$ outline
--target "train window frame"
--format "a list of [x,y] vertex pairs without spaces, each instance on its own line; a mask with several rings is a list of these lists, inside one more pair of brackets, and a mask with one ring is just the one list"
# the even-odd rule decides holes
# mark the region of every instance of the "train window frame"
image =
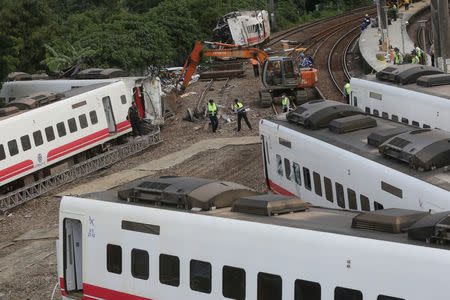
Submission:
[[82,114],[78,116],[78,119],[80,124],[80,128],[83,129],[88,127],[89,126],[88,123],[87,119],[86,114]]
[[9,153],[11,157],[17,155],[19,152],[19,150],[17,142],[14,138],[13,140],[8,141],[7,146],[8,144],[8,147]]
[[5,158],[6,160],[6,153],[4,147],[4,145],[2,144],[0,144],[0,161],[4,160]]
[[279,137],[279,144],[284,146],[290,149],[291,147],[291,142],[289,140]]
[[265,141],[265,144],[267,156],[267,162],[270,166],[270,159],[269,150],[268,143],[269,142]]
[[412,124],[412,126],[420,127],[420,123],[416,121],[413,120],[411,124]]
[[361,291],[359,290],[342,287],[339,287],[339,286],[335,288],[334,293],[334,300],[345,300],[349,299],[356,300],[363,300],[363,295]]
[[95,110],[93,110],[89,112],[89,114],[90,120],[92,125],[94,125],[98,123],[98,119],[97,114]]
[[384,206],[380,203],[376,201],[374,201],[374,210],[383,210],[384,208]]
[[280,275],[272,274],[263,272],[259,272],[257,276],[257,300],[282,300],[282,279]]
[[311,191],[312,189],[312,184],[311,180],[310,171],[308,168],[304,167],[303,168],[303,174],[304,184],[305,188]]
[[392,297],[393,296],[382,295],[378,295],[377,300],[405,300],[404,298]]
[[56,124],[58,135],[59,137],[63,137],[67,135],[67,133],[64,122],[60,122]]
[[160,235],[160,226],[158,225],[143,223],[124,220],[122,220],[121,225],[121,229],[124,230],[134,231],[137,232],[151,234],[156,235]]
[[56,137],[55,134],[53,127],[54,126],[49,126],[44,129],[47,141],[47,142],[51,142],[51,141],[55,140]]
[[362,194],[360,194],[360,202],[361,210],[364,211],[370,211],[370,199],[366,196]]
[[369,96],[370,98],[382,101],[382,94],[381,94],[374,92],[369,91]]
[[149,277],[149,255],[147,251],[140,249],[133,248],[131,252],[131,273],[133,277],[138,279],[147,280]]
[[283,176],[284,176],[282,163],[282,159],[280,155],[278,154],[276,154],[277,166],[277,171],[278,175]]
[[106,257],[107,271],[111,273],[117,274],[121,274],[122,272],[122,247],[118,245],[112,244],[107,244],[107,253]]
[[22,148],[22,149],[24,152],[30,150],[31,148],[31,141],[29,135],[25,135],[20,137],[20,141]]
[[302,185],[301,178],[301,168],[299,164],[295,162],[293,162],[293,165],[294,179],[297,185],[298,184],[300,186]]
[[391,116],[391,120],[397,122],[399,121],[399,117],[396,115],[392,114]]
[[238,300],[245,299],[246,293],[246,273],[244,269],[232,266],[224,265],[222,268],[222,295],[226,298]]
[[161,284],[177,287],[180,285],[180,261],[179,257],[172,255],[161,253],[159,256],[159,280]]
[[290,162],[288,158],[284,158],[284,162],[285,170],[284,170],[286,178],[287,179],[291,181],[292,181],[292,173],[291,166]]
[[294,281],[294,300],[302,300],[306,299],[311,300],[321,300],[321,287],[320,283],[316,282],[298,279]]
[[336,196],[338,206],[342,208],[345,208],[345,198],[344,189],[343,185],[338,182],[335,182]]
[[[210,294],[212,290],[212,268],[211,263],[204,261],[192,259],[190,261],[190,286],[191,290],[203,293]],[[202,278],[207,280],[201,285],[194,285],[194,280],[198,279],[196,277],[204,277]],[[203,270],[192,271],[196,269],[196,268],[200,268],[205,269]],[[201,274],[203,273],[208,273],[206,274]],[[206,276],[203,275],[208,275]]]
[[431,126],[427,124],[424,123],[423,126],[424,129],[428,129],[432,127]]
[[365,107],[365,113],[370,114],[371,114],[371,109],[369,107]]
[[75,118],[71,118],[67,120],[68,126],[70,133],[73,133],[77,131],[78,130]]
[[375,116],[379,116],[379,110],[375,109],[373,111],[373,115]]
[[325,193],[325,197],[328,201],[332,203],[334,202],[333,193],[332,180],[327,177],[324,176],[324,181]]
[[313,172],[313,176],[314,188],[315,192],[318,196],[322,197],[323,193],[322,194],[321,178],[320,174],[316,172]]
[[36,130],[38,131],[33,132],[33,138],[35,146],[37,147],[43,144],[44,143],[42,134],[41,130]]
[[351,210],[358,210],[357,202],[357,198],[356,193],[353,189],[347,188],[347,193],[349,208]]
[[386,112],[382,112],[382,118],[387,119],[389,119],[389,114]]
[[406,118],[402,117],[401,122],[401,123],[408,124],[409,124],[409,120]]
[[127,100],[125,95],[122,95],[120,96],[121,102],[124,106],[125,105],[127,104]]
[[391,194],[401,199],[403,198],[403,193],[402,189],[401,189],[383,181],[381,181],[381,189],[386,192]]

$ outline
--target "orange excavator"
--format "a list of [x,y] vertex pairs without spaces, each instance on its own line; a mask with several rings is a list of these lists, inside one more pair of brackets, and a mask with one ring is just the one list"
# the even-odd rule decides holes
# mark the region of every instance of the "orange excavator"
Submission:
[[[261,77],[263,85],[265,89],[259,91],[259,99],[261,107],[267,107],[271,106],[273,98],[277,98],[284,93],[292,99],[298,105],[308,101],[306,88],[314,87],[317,81],[317,70],[312,68],[300,69],[300,73],[295,71],[293,58],[285,56],[269,57],[267,53],[259,49],[239,46],[214,42],[204,42],[198,41],[186,62],[180,76],[182,83],[181,89],[184,90],[188,84],[203,56],[227,58],[253,58],[258,60],[262,68]],[[205,48],[204,50],[204,45],[212,45],[218,49]]]

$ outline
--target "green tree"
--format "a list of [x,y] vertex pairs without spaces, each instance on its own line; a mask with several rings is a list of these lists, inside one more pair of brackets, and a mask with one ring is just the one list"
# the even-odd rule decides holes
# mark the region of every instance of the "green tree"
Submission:
[[156,7],[159,3],[163,1],[164,0],[125,0],[124,5],[125,7],[129,9],[130,12],[138,13],[140,14],[148,12],[150,8]]
[[67,41],[63,46],[58,47],[58,49],[55,49],[50,46],[46,44],[45,46],[46,50],[46,58],[40,63],[47,66],[50,71],[55,73],[72,66],[80,62],[84,58],[88,58],[94,56],[97,52],[89,47],[81,47],[78,42],[74,47]]
[[0,34],[0,89],[2,84],[6,80],[7,76],[10,72],[14,71],[18,63],[18,46],[20,41],[4,34]]

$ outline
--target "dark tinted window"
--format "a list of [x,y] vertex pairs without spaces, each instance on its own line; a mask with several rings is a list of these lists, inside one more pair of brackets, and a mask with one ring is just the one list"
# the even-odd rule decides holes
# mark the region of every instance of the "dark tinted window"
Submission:
[[116,245],[108,244],[107,247],[107,268],[108,272],[119,274],[123,273],[122,272],[122,250],[120,246]]
[[415,126],[420,127],[420,126],[419,122],[415,121],[412,121],[412,125]]
[[10,155],[11,156],[17,155],[19,151],[18,150],[18,146],[16,140],[12,140],[8,142],[8,147]]
[[311,190],[311,182],[310,173],[309,169],[304,167],[303,170],[304,184],[306,189]]
[[288,140],[281,138],[279,138],[279,144],[284,146],[288,148],[291,148],[291,142]]
[[46,137],[48,142],[52,141],[56,138],[55,137],[54,131],[52,126],[48,126],[50,127],[46,127],[45,130]]
[[408,124],[409,122],[410,121],[406,118],[402,118],[401,121],[403,123]]
[[93,125],[98,123],[98,119],[97,116],[96,111],[92,111],[88,114],[90,115],[91,124]]
[[6,154],[4,148],[4,146],[0,144],[0,160],[4,160],[6,158]]
[[334,299],[337,300],[362,300],[363,298],[361,291],[345,288],[340,287],[336,287],[335,290],[335,295]]
[[159,281],[163,284],[174,286],[179,286],[180,282],[180,259],[176,256],[161,254],[159,258]]
[[394,186],[383,181],[381,183],[381,188],[382,190],[387,192],[391,194],[400,198],[402,198],[402,190]]
[[366,211],[370,211],[370,202],[368,198],[369,197],[363,196],[365,195],[360,195],[361,209],[361,210]]
[[374,209],[376,210],[380,210],[384,209],[384,206],[380,203],[379,203],[376,201],[374,201]]
[[313,172],[314,185],[315,189],[315,193],[320,196],[322,196],[321,179],[319,174],[315,172]]
[[321,300],[321,287],[319,283],[315,282],[300,280],[296,280],[295,283],[295,300]]
[[353,98],[355,108],[356,106],[357,108],[358,102],[357,98],[355,95]]
[[35,145],[35,146],[39,146],[43,144],[43,139],[41,131],[36,131],[33,133],[33,137]]
[[336,182],[335,185],[336,190],[337,202],[338,206],[342,208],[345,208],[345,199],[343,186],[339,183]]
[[228,266],[224,266],[222,270],[222,290],[223,296],[227,298],[241,300],[245,299],[246,279],[246,274],[244,269]]
[[68,120],[68,125],[70,133],[76,132],[77,130],[77,126],[75,118],[72,118]]
[[291,172],[290,161],[286,158],[285,157],[284,162],[285,170],[286,178],[289,180],[291,180]]
[[293,169],[295,178],[295,182],[299,185],[301,185],[301,171],[300,166],[296,163],[294,161],[293,165]]
[[211,264],[207,262],[195,260],[190,260],[190,286],[192,290],[204,293],[211,293]]
[[65,126],[63,122],[59,122],[61,123],[57,123],[56,127],[57,127],[58,136],[61,137],[65,136],[66,134],[66,130]]
[[398,122],[399,119],[397,115],[392,115],[391,118],[392,120]]
[[122,104],[126,104],[127,103],[126,98],[126,96],[125,95],[121,95],[120,97],[121,101]]
[[145,280],[149,278],[149,257],[148,252],[144,250],[134,249],[133,249],[131,253],[131,272],[133,277]]
[[369,107],[365,107],[365,112],[368,114],[370,114],[371,111]]
[[326,177],[324,177],[325,193],[326,199],[331,202],[333,202],[333,195],[332,184],[330,179]]
[[264,273],[258,273],[257,292],[257,300],[282,300],[282,280],[280,276],[272,274]]
[[349,204],[349,209],[356,210],[357,210],[357,200],[355,191],[352,191],[354,190],[348,188],[347,191],[348,200]]
[[88,125],[87,118],[85,114],[81,114],[83,115],[79,115],[79,117],[78,117],[81,129],[83,129],[87,127],[88,127]]
[[426,124],[423,124],[423,128],[430,128],[430,125]]
[[283,176],[283,169],[281,156],[277,154],[276,156],[277,164],[277,173],[281,176]]
[[404,300],[406,299],[394,297],[382,295],[379,295],[377,298],[377,300]]
[[30,139],[28,135],[24,135],[26,136],[22,136],[20,139],[23,151],[27,151],[27,150],[31,149],[31,143]]
[[373,115],[378,116],[379,116],[379,111],[375,109],[373,111]]

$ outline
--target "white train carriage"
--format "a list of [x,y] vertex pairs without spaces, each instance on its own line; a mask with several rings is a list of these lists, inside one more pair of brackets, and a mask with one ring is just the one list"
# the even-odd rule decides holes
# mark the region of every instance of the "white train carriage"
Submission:
[[[18,99],[12,102],[5,108],[0,108],[0,127],[2,131],[0,138],[0,187],[5,192],[15,186],[24,185],[27,181],[23,181],[25,177],[31,182],[49,175],[51,166],[85,151],[117,138],[131,131],[131,126],[127,118],[128,111],[137,88],[149,103],[145,108],[146,114],[154,120],[160,120],[162,114],[159,93],[159,81],[140,78],[125,78],[123,79],[107,80],[100,83],[82,86],[65,92],[62,99],[57,100],[55,93],[38,93],[31,97]],[[51,90],[52,82],[47,82],[46,86]]]
[[221,42],[243,46],[254,46],[262,43],[270,37],[270,25],[268,12],[265,10],[256,11],[252,9],[247,11],[238,11],[229,13],[222,17],[214,30],[215,38],[216,40]]
[[439,128],[445,130],[450,131],[450,77],[446,74],[440,74],[440,70],[431,67],[414,65],[403,65],[395,67],[388,67],[388,72],[384,70],[376,75],[370,75],[359,78],[352,78],[350,82],[351,86],[351,91],[350,104],[359,107],[367,113],[422,128]]
[[344,104],[327,100],[317,100],[306,103],[288,114],[287,119],[285,115],[280,115],[278,119],[265,119],[260,121],[259,133],[263,142],[264,166],[267,187],[276,193],[288,195],[295,195],[315,205],[325,207],[367,211],[393,207],[437,212],[450,210],[450,173],[447,168],[450,163],[450,133],[442,130],[418,129],[412,126],[376,117],[366,116],[360,109]]
[[[162,202],[165,197],[178,199],[187,193],[184,204],[195,207],[190,201],[196,193],[198,181],[192,189],[189,179],[175,183],[170,178],[138,183],[131,193],[137,198],[110,191],[78,197],[63,197],[60,208],[59,231],[60,238],[57,242],[58,272],[63,299],[157,299],[161,300],[190,299],[308,300],[332,299],[337,300],[448,300],[447,282],[450,275],[450,249],[443,236],[448,233],[449,212],[433,215],[424,212],[396,209],[359,214],[355,212],[322,208],[307,208],[306,202],[297,198],[268,195],[254,196],[228,199],[234,206],[196,212],[153,205],[152,201]],[[215,206],[212,196],[208,201],[210,206]],[[404,232],[406,227],[411,227],[408,233]]]

